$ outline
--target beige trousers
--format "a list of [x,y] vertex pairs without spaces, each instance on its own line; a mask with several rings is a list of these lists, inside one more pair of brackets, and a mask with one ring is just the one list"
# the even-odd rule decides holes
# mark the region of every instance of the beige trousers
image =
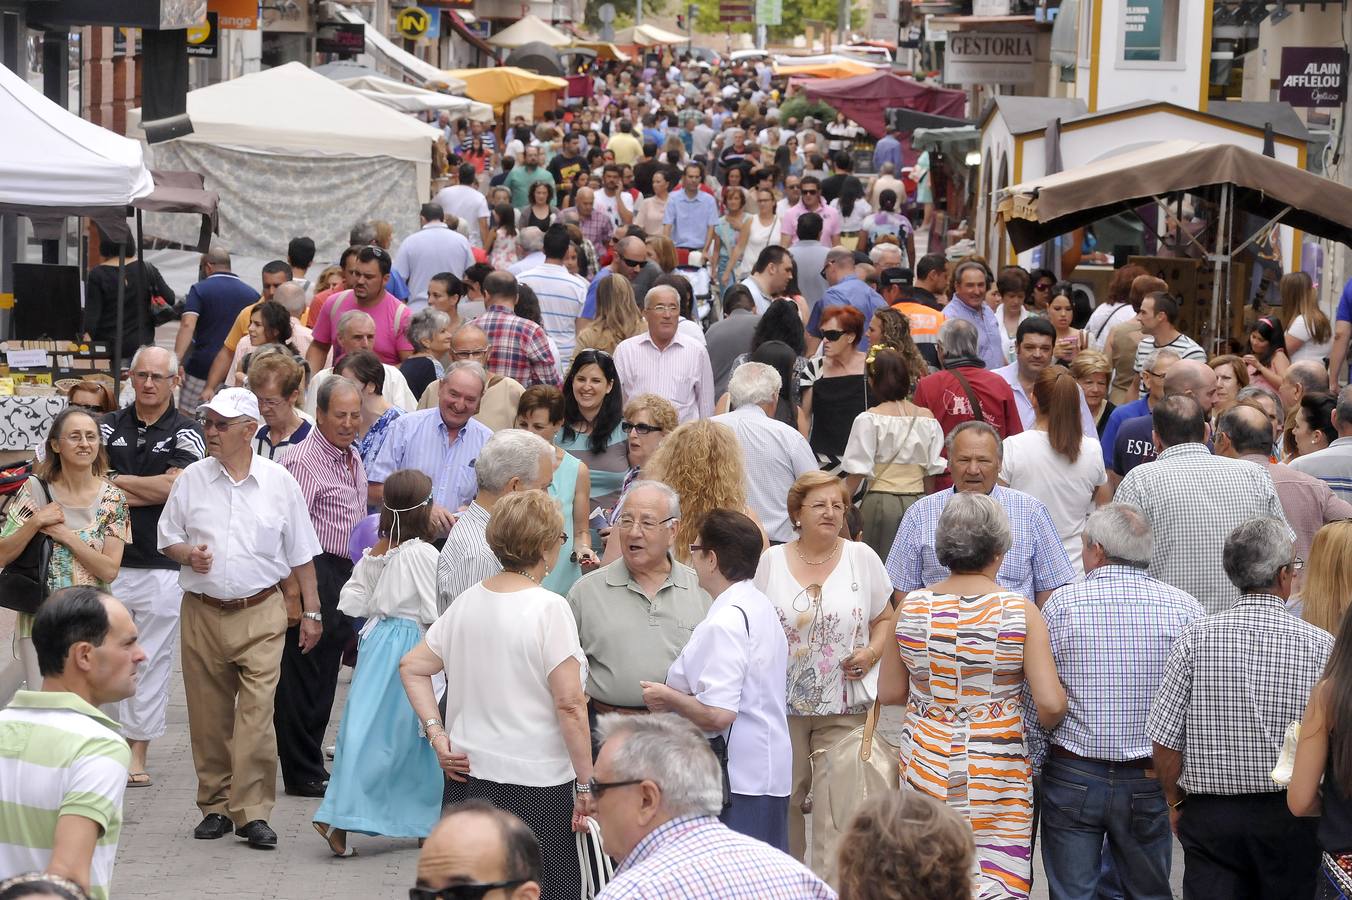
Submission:
[[273,716],[275,694],[287,624],[285,607],[280,593],[246,610],[225,611],[207,605],[195,594],[184,594],[180,620],[182,665],[189,720],[190,739],[198,782],[197,803],[203,814],[220,813],[230,818],[237,827],[258,819],[269,819],[274,804],[278,758]]
[[820,877],[825,877],[834,867],[834,853],[840,834],[829,822],[829,817],[813,816],[811,858],[807,856],[805,821],[802,805],[810,790],[815,794],[815,779],[810,757],[813,752],[828,749],[865,722],[865,714],[812,716],[788,715],[788,723],[793,757],[792,768],[792,790],[789,806],[789,845],[791,855],[809,865]]

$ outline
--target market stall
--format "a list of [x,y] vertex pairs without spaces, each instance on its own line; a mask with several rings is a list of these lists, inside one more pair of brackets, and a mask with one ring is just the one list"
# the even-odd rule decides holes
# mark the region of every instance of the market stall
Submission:
[[559,48],[569,46],[573,41],[572,37],[556,28],[533,14],[527,14],[502,31],[489,37],[487,42],[496,47],[512,49],[535,43],[541,43],[550,47]]
[[924,84],[895,74],[888,70],[880,69],[867,74],[850,77],[810,81],[803,84],[803,90],[810,99],[826,102],[865,129],[875,140],[885,133],[884,111],[890,107],[900,107],[947,116],[960,117],[964,114],[966,96],[964,92]]
[[613,43],[620,46],[632,46],[642,48],[647,48],[685,44],[691,40],[689,36],[676,34],[651,25],[644,24],[629,27],[616,32]]
[[556,92],[566,90],[569,82],[562,78],[541,75],[510,65],[490,68],[453,70],[444,71],[444,75],[464,81],[466,94],[470,98],[491,106],[499,116],[505,115],[510,104],[519,97],[536,96],[535,105],[542,109],[552,109],[557,103]]

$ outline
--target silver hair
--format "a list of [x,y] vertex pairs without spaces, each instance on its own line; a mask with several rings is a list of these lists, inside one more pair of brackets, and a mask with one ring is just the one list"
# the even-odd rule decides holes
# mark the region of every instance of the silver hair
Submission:
[[881,243],[875,245],[868,253],[870,260],[875,266],[880,265],[880,260],[883,255],[895,253],[900,261],[901,257],[901,249],[897,244]]
[[552,446],[534,433],[514,428],[499,431],[493,434],[481,449],[475,462],[475,471],[479,490],[495,494],[502,493],[514,477],[525,483],[533,483],[538,476],[541,459],[547,457],[552,465],[554,454]]
[[1250,400],[1269,399],[1274,402],[1278,420],[1281,422],[1285,422],[1285,406],[1279,394],[1264,386],[1252,384],[1241,389],[1237,395],[1237,400]]
[[1226,539],[1223,550],[1223,566],[1229,580],[1243,593],[1265,593],[1277,580],[1281,569],[1294,562],[1294,550],[1287,522],[1275,517],[1255,517],[1242,523],[1232,530]]
[[602,744],[615,740],[623,740],[609,758],[615,780],[650,780],[661,789],[663,807],[672,817],[692,815],[717,816],[722,809],[722,776],[720,766],[704,735],[691,723],[674,713],[657,713],[641,716],[610,713],[597,718],[597,735]]
[[319,386],[316,392],[316,410],[327,414],[331,402],[335,394],[350,390],[360,401],[362,397],[361,391],[354,382],[343,377],[329,375]]
[[670,294],[672,300],[679,306],[681,299],[680,294],[675,287],[663,284],[651,287],[645,295],[643,302],[645,310],[650,304],[652,298],[660,292]]
[[975,328],[970,322],[955,318],[948,318],[939,329],[938,342],[947,357],[978,357],[979,336]]
[[543,250],[543,231],[535,226],[527,226],[518,231],[517,241],[522,251],[528,254]]
[[299,317],[306,307],[306,300],[305,289],[300,283],[292,281],[284,283],[276,288],[273,299],[284,307],[292,317]]
[[991,437],[995,444],[996,448],[997,459],[1003,459],[1003,443],[998,431],[986,421],[969,420],[958,424],[949,433],[945,439],[946,456],[951,459],[958,436],[967,431],[979,431]]
[[376,240],[377,235],[375,225],[373,221],[366,221],[356,224],[351,228],[349,236],[351,245],[358,246],[363,246],[371,244]]
[[1166,348],[1162,348],[1154,351],[1147,357],[1144,368],[1152,370],[1157,366],[1159,362],[1165,359],[1170,359],[1177,360],[1181,359],[1180,355],[1174,350]]
[[668,499],[668,515],[679,519],[680,513],[680,503],[679,494],[670,486],[662,482],[649,479],[642,479],[632,483],[628,490],[622,496],[616,510],[616,517],[622,512],[627,501],[635,492],[641,489],[652,489],[657,491]]
[[1012,540],[1008,517],[1000,503],[988,495],[963,491],[953,495],[944,508],[936,527],[934,541],[934,552],[939,562],[955,573],[980,572],[998,556],[1009,550]]
[[158,351],[168,355],[168,370],[171,377],[175,376],[178,372],[180,363],[178,357],[172,350],[152,344],[148,344],[142,346],[137,349],[130,363],[130,369],[135,371],[138,362],[146,351]]
[[730,397],[730,408],[737,409],[749,404],[759,405],[778,402],[782,385],[782,378],[775,368],[764,363],[746,362],[736,368],[728,381],[728,390]]
[[486,391],[488,384],[488,373],[483,365],[473,360],[456,360],[447,366],[441,381],[446,382],[456,371],[468,370],[470,374],[479,379]]
[[355,323],[361,321],[369,322],[374,327],[374,319],[369,314],[362,310],[356,309],[350,309],[339,317],[337,325],[337,334],[341,335],[346,334],[350,326]]
[[958,265],[954,271],[953,280],[954,284],[960,283],[963,274],[974,267],[982,272],[984,281],[989,285],[991,279],[989,271],[985,265],[975,260],[969,260]]
[[1145,570],[1150,564],[1153,547],[1153,537],[1149,521],[1141,507],[1131,503],[1115,502],[1100,507],[1090,514],[1086,521],[1083,532],[1083,539],[1086,546],[1096,545],[1100,547],[1109,562]]
[[424,351],[431,340],[437,333],[449,326],[450,318],[448,314],[432,307],[427,307],[415,313],[409,321],[407,328],[407,337],[416,350]]

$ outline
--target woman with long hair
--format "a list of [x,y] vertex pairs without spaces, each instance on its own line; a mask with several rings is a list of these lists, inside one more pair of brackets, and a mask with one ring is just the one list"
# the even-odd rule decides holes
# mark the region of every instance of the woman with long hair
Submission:
[[872,207],[865,198],[863,186],[857,178],[846,178],[842,183],[839,195],[828,204],[838,212],[841,220],[840,243],[850,249],[859,249],[860,235],[864,219],[874,212]]
[[1066,368],[1055,365],[1044,369],[1035,382],[1031,393],[1036,412],[1033,429],[1005,438],[999,478],[1003,484],[1037,497],[1045,504],[1073,564],[1082,571],[1082,534],[1086,518],[1093,508],[1110,502],[1112,496],[1096,434],[1083,434],[1080,408],[1081,398],[1079,385]]
[[516,213],[509,204],[500,204],[492,208],[494,226],[489,233],[489,243],[487,249],[489,253],[489,262],[495,269],[504,270],[519,261],[521,255],[517,238]]
[[628,468],[625,432],[621,429],[623,405],[621,387],[613,358],[608,352],[587,348],[575,354],[563,383],[564,414],[562,427],[554,442],[587,465],[591,475],[591,504],[609,509],[616,505],[625,473]]
[[1303,620],[1335,635],[1348,607],[1352,602],[1352,567],[1346,563],[1352,558],[1352,519],[1344,519],[1323,525],[1316,533],[1311,544],[1303,574],[1303,581],[1299,594],[1300,614]]
[[1279,293],[1281,300],[1281,317],[1285,331],[1285,349],[1291,362],[1310,360],[1322,363],[1328,357],[1332,347],[1332,327],[1327,316],[1320,308],[1311,277],[1303,271],[1284,274],[1279,282]]
[[442,779],[436,755],[429,743],[418,736],[418,720],[399,679],[399,661],[422,640],[423,633],[438,617],[436,574],[439,552],[433,544],[437,530],[431,525],[432,480],[420,470],[402,469],[386,478],[376,544],[364,552],[340,594],[338,609],[345,615],[366,620],[359,639],[360,666],[354,673],[341,720],[328,788],[312,823],[336,857],[356,855],[347,844],[347,832],[402,838],[425,838],[439,819]]
[[644,479],[659,481],[674,489],[680,497],[681,515],[672,550],[679,561],[689,564],[689,545],[696,542],[704,517],[712,510],[720,508],[743,512],[760,526],[758,518],[747,504],[742,450],[732,430],[726,426],[708,419],[699,419],[681,425],[664,440],[645,466]]
[[[792,420],[784,420],[788,424],[804,429],[806,425],[799,422],[797,412],[801,404],[801,379],[809,364],[806,354],[806,333],[802,316],[797,306],[792,300],[776,299],[771,302],[756,324],[748,351],[733,358],[733,369],[754,357],[757,350],[767,343],[774,342],[782,344],[793,351],[791,378],[785,381],[781,388],[781,396],[786,396],[793,415]],[[779,367],[774,361],[764,358],[755,358],[754,361],[763,362]]]
[[1089,342],[1087,332],[1073,326],[1076,316],[1074,292],[1074,286],[1068,282],[1061,282],[1054,287],[1047,311],[1047,318],[1056,329],[1056,336],[1053,352],[1053,361],[1063,366],[1068,366],[1077,354],[1088,347]]
[[907,361],[899,351],[885,345],[872,345],[866,370],[876,404],[858,415],[853,422],[842,463],[849,491],[854,496],[867,480],[867,491],[859,505],[863,520],[863,539],[882,559],[887,557],[903,515],[914,502],[934,490],[933,478],[945,471],[943,431],[932,412],[909,401],[913,381]]
[[737,280],[745,279],[752,271],[762,251],[773,242],[777,243],[780,227],[774,191],[767,187],[759,187],[753,193],[756,203],[754,214],[746,219],[729,263]]
[[648,235],[644,242],[648,252],[648,259],[656,263],[664,274],[672,274],[677,267],[678,259],[675,246],[671,239],[659,234]]
[[556,218],[558,211],[553,204],[554,189],[552,183],[545,181],[534,181],[529,185],[528,192],[529,203],[518,211],[517,222],[518,228],[533,227],[546,231]]
[[228,385],[244,386],[246,382],[245,370],[250,364],[245,361],[252,352],[268,345],[284,347],[296,358],[304,357],[293,341],[293,327],[291,317],[286,308],[276,301],[269,300],[257,303],[251,311],[247,328],[247,340],[240,339],[227,378]]
[[[746,191],[730,183],[721,193],[725,211],[714,226],[714,239],[710,254],[713,263],[714,289],[717,296],[737,280],[730,264],[732,255],[741,234],[749,219],[746,213]],[[734,168],[730,172],[742,170]]]
[[870,321],[867,336],[870,346],[867,360],[871,361],[880,349],[889,348],[899,353],[906,365],[909,383],[909,396],[914,393],[915,383],[930,373],[928,366],[911,337],[909,317],[890,307],[885,307],[876,311]]
[[653,195],[645,198],[639,203],[632,222],[652,236],[661,232],[672,184],[668,180],[668,172],[660,167],[653,171],[652,179]]
[[620,275],[609,275],[601,280],[597,288],[595,317],[577,335],[576,349],[598,349],[612,354],[621,341],[645,332],[644,321],[639,314],[631,282],[627,277]]
[[889,188],[881,191],[878,196],[878,210],[864,217],[861,224],[858,250],[866,251],[885,237],[892,236],[903,250],[902,267],[910,267],[916,259],[915,255],[913,227],[908,217],[896,210],[898,199],[897,192]]
[[[43,457],[35,463],[31,474],[8,507],[0,535],[0,568],[13,562],[39,533],[51,538],[52,546],[46,585],[50,592],[75,585],[95,585],[106,589],[118,574],[125,544],[131,539],[129,509],[125,494],[104,476],[110,468],[98,421],[84,409],[68,408],[57,415],[49,430]],[[20,613],[14,633],[16,655],[22,662],[28,689],[38,691],[42,683],[31,635],[34,616]],[[144,769],[129,773],[129,784],[140,787],[150,783]]]
[[1290,364],[1285,348],[1285,333],[1281,320],[1273,316],[1264,316],[1257,319],[1249,330],[1248,338],[1250,353],[1243,356],[1252,383],[1276,393]]
[[799,142],[796,135],[790,135],[779,148],[775,150],[773,161],[780,178],[778,186],[782,188],[784,179],[788,177],[801,177],[804,170],[804,160],[799,148]]

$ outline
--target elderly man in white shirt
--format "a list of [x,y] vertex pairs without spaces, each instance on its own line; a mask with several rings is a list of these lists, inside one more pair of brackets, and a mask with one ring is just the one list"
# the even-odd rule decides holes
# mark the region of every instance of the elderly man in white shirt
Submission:
[[699,531],[698,543],[691,546],[691,561],[703,589],[715,598],[705,618],[693,629],[689,640],[669,669],[665,684],[642,682],[645,705],[654,712],[674,711],[703,730],[717,750],[725,747],[729,790],[721,820],[732,829],[788,852],[788,807],[791,788],[792,753],[786,711],[788,643],[775,606],[752,584],[762,549],[760,529],[743,513],[719,509],[707,514]]
[[289,617],[281,585],[296,586],[300,595],[299,643],[303,653],[313,648],[323,633],[314,559],[323,552],[299,484],[283,466],[253,454],[252,441],[260,417],[256,397],[244,388],[226,388],[201,408],[208,457],[186,467],[171,488],[158,524],[157,548],[179,565],[184,596],[180,622],[183,670],[193,758],[198,781],[197,804],[204,817],[193,832],[196,839],[217,839],[233,831],[255,848],[275,848],[278,837],[267,823],[276,799],[277,743],[272,712]]
[[648,327],[648,332],[622,341],[613,355],[625,397],[636,397],[644,393],[656,394],[673,403],[681,423],[712,416],[715,400],[712,367],[705,345],[679,332],[680,316],[680,298],[675,288],[663,284],[650,289],[644,299],[644,314]]
[[774,418],[782,384],[778,371],[764,363],[746,362],[735,369],[728,383],[730,413],[716,416],[711,420],[730,427],[743,451],[747,497],[748,503],[764,525],[767,537],[773,543],[784,543],[795,538],[787,510],[786,501],[790,488],[800,475],[820,467],[808,442],[798,430]]
[[475,262],[470,240],[445,224],[443,208],[435,203],[422,204],[420,215],[421,229],[403,239],[393,261],[393,269],[403,278],[409,289],[408,307],[415,312],[427,305],[428,283],[434,275],[448,271],[461,279],[466,269]]

